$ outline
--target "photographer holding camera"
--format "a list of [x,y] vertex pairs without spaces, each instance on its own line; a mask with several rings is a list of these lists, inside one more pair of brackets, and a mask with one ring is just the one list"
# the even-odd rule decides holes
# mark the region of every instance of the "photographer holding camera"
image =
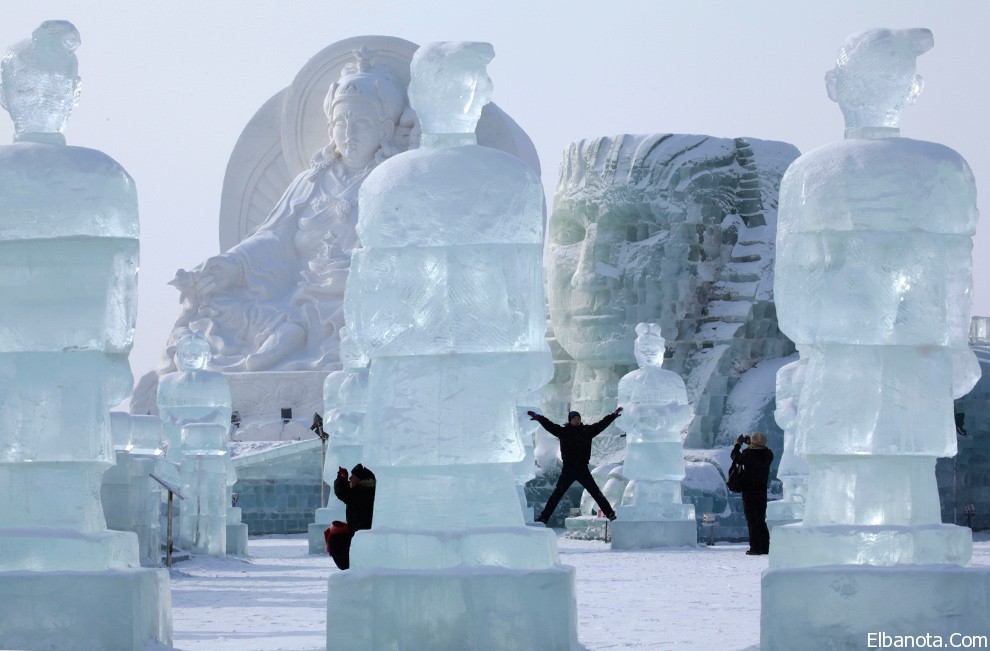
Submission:
[[[766,446],[767,442],[766,436],[761,432],[756,432],[751,436],[739,435],[730,455],[733,461],[744,466],[742,500],[749,533],[750,548],[746,553],[750,555],[763,555],[769,552],[769,532],[766,522],[767,498],[767,490],[773,454]],[[740,450],[743,443],[749,446],[744,450]]]

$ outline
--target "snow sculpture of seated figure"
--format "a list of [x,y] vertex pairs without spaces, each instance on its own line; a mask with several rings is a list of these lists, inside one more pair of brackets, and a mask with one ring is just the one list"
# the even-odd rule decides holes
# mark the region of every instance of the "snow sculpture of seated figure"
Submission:
[[100,496],[103,474],[114,462],[109,409],[127,397],[133,382],[127,358],[132,346],[135,325],[139,218],[134,179],[115,161],[101,151],[67,145],[62,133],[80,91],[76,50],[82,39],[71,22],[47,21],[0,59],[0,101],[15,124],[15,142],[0,149],[0,488],[0,648],[120,648],[171,647],[171,615],[168,572],[141,568],[136,534],[107,529]]
[[934,38],[928,29],[876,30],[850,35],[841,48],[836,66],[826,77],[830,97],[839,103],[846,121],[846,140],[810,151],[792,164],[781,183],[775,289],[780,328],[809,354],[797,415],[797,452],[808,460],[809,480],[803,523],[774,527],[769,570],[763,574],[761,650],[793,648],[793,640],[826,638],[837,648],[857,648],[871,631],[896,630],[899,635],[986,634],[990,570],[970,567],[971,533],[968,528],[942,523],[935,473],[935,459],[956,454],[953,400],[970,391],[980,373],[967,339],[971,315],[972,280],[971,241],[978,218],[974,178],[962,156],[943,145],[899,137],[899,112],[922,89],[915,58],[932,47]]
[[618,399],[626,417],[617,422],[617,426],[627,432],[627,449],[623,475],[629,479],[612,533],[612,548],[623,549],[692,545],[697,541],[694,506],[682,503],[681,484],[685,474],[681,434],[690,423],[692,415],[684,383],[678,374],[662,369],[666,344],[656,323],[641,323],[636,326],[635,355],[640,368],[625,375],[618,383]]
[[207,336],[217,350],[211,368],[236,371],[295,370],[320,369],[337,362],[337,334],[343,323],[342,301],[353,247],[357,244],[358,190],[370,171],[398,150],[390,141],[406,104],[405,95],[386,69],[372,65],[373,51],[356,51],[356,63],[344,69],[339,80],[330,86],[324,106],[328,121],[329,144],[314,155],[311,168],[295,178],[264,224],[256,232],[226,252],[213,257],[192,271],[179,270],[172,282],[180,291],[184,309],[173,330],[173,341],[190,329]]
[[331,575],[328,590],[328,648],[571,649],[577,645],[572,571],[560,565],[553,531],[524,526],[514,479],[515,464],[525,458],[516,423],[516,405],[552,377],[552,360],[546,341],[542,272],[542,191],[539,179],[517,157],[476,144],[474,128],[493,87],[485,69],[494,52],[485,43],[437,43],[421,47],[412,58],[409,96],[422,125],[421,147],[392,158],[371,173],[360,190],[359,248],[355,251],[345,301],[347,327],[359,350],[371,360],[362,462],[375,471],[377,482],[374,527],[355,535],[349,571]]

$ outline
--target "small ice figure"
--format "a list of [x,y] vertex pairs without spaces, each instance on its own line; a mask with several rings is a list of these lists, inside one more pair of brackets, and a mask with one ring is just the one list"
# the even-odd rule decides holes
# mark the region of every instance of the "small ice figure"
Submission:
[[612,548],[625,549],[696,544],[697,540],[694,506],[682,502],[681,482],[685,475],[682,441],[682,433],[691,421],[692,415],[684,382],[677,373],[663,369],[665,343],[659,324],[641,323],[636,326],[635,355],[639,368],[623,376],[618,383],[618,398],[625,415],[615,423],[627,433],[627,448],[623,474],[629,480],[612,531]]
[[[187,424],[210,424],[229,432],[232,411],[229,382],[221,372],[207,370],[212,351],[209,342],[197,334],[189,333],[180,339],[177,345],[177,359],[180,370],[161,377],[158,389],[158,409],[163,422],[164,435],[168,443],[167,461],[171,462],[170,478],[177,480],[175,464],[184,464],[189,448],[183,437]],[[227,448],[225,434],[222,459],[225,466],[224,476],[227,483],[223,497],[218,498],[217,509],[223,508],[231,526],[230,536],[232,544],[228,551],[225,537],[220,553],[244,554],[247,536],[246,524],[240,523],[240,509],[232,505],[232,491],[237,475]],[[179,541],[189,544],[194,534],[182,531],[183,523],[190,522],[183,511],[188,504],[184,502],[179,504]],[[179,475],[186,478],[186,468]]]
[[767,522],[772,526],[799,521],[804,517],[804,508],[806,499],[808,478],[808,466],[806,460],[795,452],[800,434],[798,428],[798,407],[807,364],[807,352],[804,355],[780,368],[776,377],[776,407],[774,414],[776,422],[784,431],[784,443],[779,466],[776,473],[783,486],[783,499],[771,501],[767,505]]

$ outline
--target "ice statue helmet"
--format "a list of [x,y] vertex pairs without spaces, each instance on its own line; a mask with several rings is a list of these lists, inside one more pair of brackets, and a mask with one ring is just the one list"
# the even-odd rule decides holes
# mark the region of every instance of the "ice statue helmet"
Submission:
[[212,355],[212,350],[208,341],[200,335],[193,333],[189,333],[180,338],[177,344],[177,363],[180,371],[188,371],[201,370],[205,369]]
[[916,72],[916,58],[934,46],[932,31],[924,28],[905,29],[875,29],[849,35],[840,49],[835,68],[826,73],[826,86],[830,98],[839,104],[845,118],[847,131],[863,127],[899,128],[900,114],[905,105],[913,102],[923,88],[922,78]]
[[338,80],[332,83],[324,101],[324,111],[328,118],[332,117],[334,107],[342,101],[364,101],[373,104],[377,108],[379,118],[396,123],[401,115],[405,106],[405,95],[387,67],[373,64],[374,51],[364,46],[353,51],[355,61],[345,65]]
[[493,88],[492,82],[485,68],[494,57],[494,50],[491,44],[482,42],[439,42],[421,46],[413,55],[410,70],[409,98],[419,117],[422,132],[426,134],[474,133],[484,105],[490,101]]
[[80,88],[77,60],[74,52],[81,42],[79,33],[70,22],[62,20],[44,21],[32,34],[32,38],[13,45],[0,62],[0,103],[10,114],[15,126],[15,141],[30,140],[65,143],[61,134],[78,99]]
[[662,367],[665,351],[665,340],[662,336],[660,326],[655,323],[641,323],[636,326],[635,330],[637,337],[634,343],[634,352],[636,360],[640,367]]

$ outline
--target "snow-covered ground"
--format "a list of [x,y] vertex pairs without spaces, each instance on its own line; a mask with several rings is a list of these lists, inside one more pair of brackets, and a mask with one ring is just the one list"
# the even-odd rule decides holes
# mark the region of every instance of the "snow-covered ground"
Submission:
[[[767,565],[767,556],[745,556],[745,543],[637,552],[614,552],[602,541],[576,541],[558,537],[563,563],[576,567],[580,642],[591,650],[742,650],[759,644],[760,574]],[[328,574],[338,571],[328,556],[309,556],[305,536],[251,538],[247,557],[197,557],[174,565],[171,574],[175,648],[190,651],[308,651],[325,649],[326,595]],[[977,533],[972,563],[990,566],[990,536]]]

